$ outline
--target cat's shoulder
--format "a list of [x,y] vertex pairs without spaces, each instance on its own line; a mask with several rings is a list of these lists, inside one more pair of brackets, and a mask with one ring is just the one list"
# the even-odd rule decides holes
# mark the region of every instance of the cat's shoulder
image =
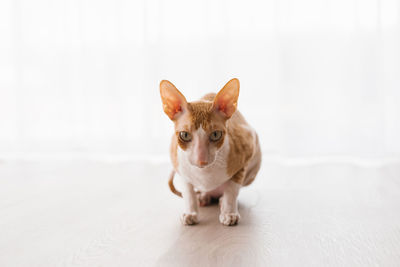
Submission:
[[254,130],[247,122],[239,111],[236,111],[231,118],[227,123],[227,131],[229,139],[229,144],[230,148],[228,158],[228,171],[229,175],[233,175],[241,169],[245,167],[253,155],[255,150],[255,146],[256,134]]

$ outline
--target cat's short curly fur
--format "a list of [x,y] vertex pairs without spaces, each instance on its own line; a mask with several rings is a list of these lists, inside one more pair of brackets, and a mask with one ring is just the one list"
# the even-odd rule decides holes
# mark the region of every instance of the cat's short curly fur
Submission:
[[[261,165],[261,152],[257,134],[249,125],[237,109],[237,102],[239,94],[239,79],[231,79],[217,94],[209,93],[198,101],[188,103],[185,98],[171,82],[164,80],[160,82],[160,90],[164,111],[174,123],[175,131],[171,143],[170,154],[174,169],[170,176],[169,184],[172,192],[183,197],[185,204],[185,210],[181,218],[184,225],[191,225],[198,223],[198,205],[204,206],[210,204],[213,199],[219,199],[221,207],[220,222],[225,225],[236,225],[240,218],[237,206],[237,198],[240,188],[250,184],[255,178]],[[175,189],[173,182],[175,171],[183,178],[183,188],[182,193]]]

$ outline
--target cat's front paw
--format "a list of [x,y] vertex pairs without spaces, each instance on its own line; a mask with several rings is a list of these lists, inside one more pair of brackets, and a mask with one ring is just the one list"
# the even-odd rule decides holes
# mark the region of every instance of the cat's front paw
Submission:
[[222,225],[231,226],[236,225],[238,223],[240,219],[240,217],[239,213],[221,213],[219,217],[220,223],[224,224]]
[[183,225],[193,225],[198,223],[197,214],[196,212],[192,213],[183,213],[181,217],[181,221]]

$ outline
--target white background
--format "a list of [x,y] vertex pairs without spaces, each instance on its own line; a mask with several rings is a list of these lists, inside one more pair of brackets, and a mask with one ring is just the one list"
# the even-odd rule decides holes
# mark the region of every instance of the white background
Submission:
[[31,0],[1,0],[0,5],[0,153],[3,158],[16,157],[96,155],[127,156],[166,156],[173,125],[162,111],[158,88],[160,79],[169,79],[184,93],[188,100],[194,100],[207,92],[219,90],[230,78],[237,77],[242,83],[239,108],[258,131],[265,155],[288,157],[323,157],[390,158],[400,156],[400,1],[395,0],[211,1],[169,1]]
[[[283,0],[247,1],[75,0],[0,0],[0,266],[238,266],[400,266],[400,90],[400,0]],[[238,198],[241,221],[237,227],[224,227],[218,222],[219,205],[199,209],[200,226],[182,227],[179,221],[185,203],[169,191],[166,181],[172,165],[168,162],[168,148],[173,126],[162,110],[158,86],[161,79],[170,79],[190,100],[194,100],[209,92],[218,90],[233,76],[242,81],[238,107],[259,134],[263,152],[263,163],[254,184],[241,190]]]

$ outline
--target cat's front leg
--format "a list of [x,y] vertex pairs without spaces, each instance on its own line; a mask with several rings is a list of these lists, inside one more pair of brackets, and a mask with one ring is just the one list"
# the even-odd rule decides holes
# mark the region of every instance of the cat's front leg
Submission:
[[237,199],[239,191],[241,187],[241,183],[244,172],[240,171],[230,180],[226,182],[226,186],[223,195],[220,200],[221,212],[219,218],[220,222],[225,225],[230,226],[235,225],[239,222],[240,216],[238,212],[238,208]]
[[187,182],[183,179],[183,185],[182,196],[184,201],[185,209],[185,210],[181,217],[181,220],[184,225],[193,225],[198,223],[198,205],[196,193],[195,193],[193,185]]

